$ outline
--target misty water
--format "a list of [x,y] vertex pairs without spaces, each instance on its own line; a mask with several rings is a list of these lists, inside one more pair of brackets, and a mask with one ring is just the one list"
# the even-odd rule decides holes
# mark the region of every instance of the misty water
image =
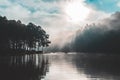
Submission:
[[100,54],[82,53],[52,53],[48,54],[40,54],[15,56],[4,56],[0,57],[0,80],[120,80],[120,55],[110,54],[112,55],[107,55],[99,53]]

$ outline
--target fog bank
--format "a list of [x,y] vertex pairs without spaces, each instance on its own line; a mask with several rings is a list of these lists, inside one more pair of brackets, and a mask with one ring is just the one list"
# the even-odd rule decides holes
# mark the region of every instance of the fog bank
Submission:
[[112,13],[111,17],[105,19],[101,21],[98,22],[100,23],[95,23],[88,25],[88,24],[83,28],[85,29],[81,31],[81,29],[76,32],[72,37],[70,42],[68,42],[67,41],[66,39],[67,44],[66,42],[64,45],[65,46],[60,47],[59,44],[51,47],[51,48],[48,49],[51,51],[62,51],[67,52],[71,51],[78,52],[102,52],[115,53],[120,52],[120,25],[120,12],[117,12],[113,14]]

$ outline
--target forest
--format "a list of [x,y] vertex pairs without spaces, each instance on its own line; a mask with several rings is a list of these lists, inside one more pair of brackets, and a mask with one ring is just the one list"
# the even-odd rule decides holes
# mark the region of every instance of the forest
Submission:
[[18,21],[14,20],[8,20],[5,15],[4,17],[0,16],[0,17],[0,52],[1,52],[0,54],[4,54],[17,53],[27,52],[36,51],[40,52],[42,47],[46,47],[50,45],[48,44],[52,43],[49,41],[49,36],[44,29],[43,30],[41,26],[38,26],[33,23],[31,23],[31,22],[26,25],[27,24],[23,24],[19,19]]

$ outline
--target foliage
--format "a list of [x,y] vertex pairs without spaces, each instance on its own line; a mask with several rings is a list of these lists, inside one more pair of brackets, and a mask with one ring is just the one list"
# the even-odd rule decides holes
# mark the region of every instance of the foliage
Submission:
[[0,50],[20,50],[29,51],[38,49],[39,51],[39,47],[45,47],[49,46],[50,41],[48,40],[49,36],[41,27],[42,26],[38,26],[32,23],[30,23],[26,25],[22,23],[21,22],[20,20],[16,21],[17,20],[9,20],[5,17],[0,16]]

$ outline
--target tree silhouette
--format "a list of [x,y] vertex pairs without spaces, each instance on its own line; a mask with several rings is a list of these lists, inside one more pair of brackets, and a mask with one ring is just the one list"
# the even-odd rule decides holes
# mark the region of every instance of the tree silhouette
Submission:
[[49,46],[50,42],[48,39],[49,39],[49,35],[40,27],[42,26],[38,26],[32,23],[31,22],[26,25],[24,24],[19,20],[18,21],[14,20],[9,20],[5,17],[0,16],[0,50],[3,51],[30,51],[38,49],[38,51],[40,47],[45,47]]

